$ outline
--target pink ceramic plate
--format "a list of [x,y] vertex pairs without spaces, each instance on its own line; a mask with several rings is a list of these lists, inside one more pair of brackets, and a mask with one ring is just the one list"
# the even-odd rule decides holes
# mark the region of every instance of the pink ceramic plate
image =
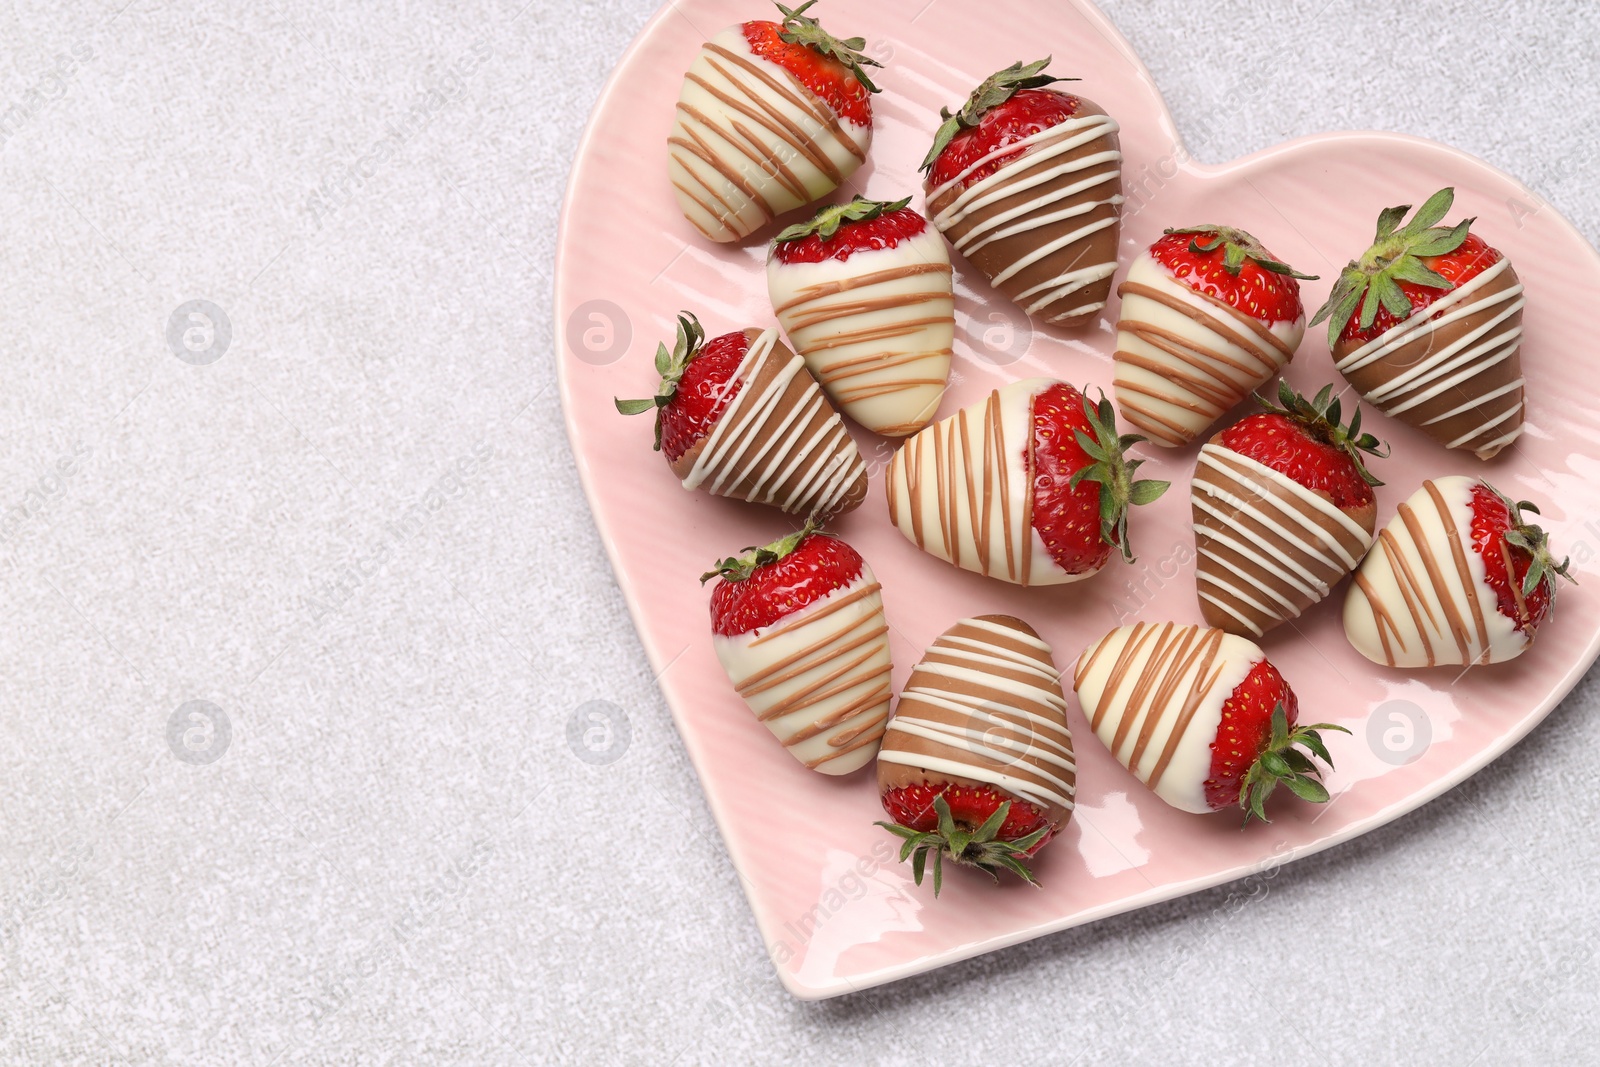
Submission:
[[[961,872],[937,900],[894,860],[869,770],[838,781],[803,770],[732,693],[712,653],[702,573],[716,556],[771,539],[792,526],[779,512],[685,492],[651,448],[649,420],[616,415],[611,397],[650,395],[654,345],[670,337],[677,310],[694,309],[712,334],[774,323],[763,276],[766,230],[738,247],[710,246],[679,215],[666,175],[666,139],[682,74],[704,39],[727,24],[772,14],[760,0],[685,0],[660,11],[627,53],[601,97],[574,165],[562,220],[555,293],[560,375],[571,442],[613,566],[783,983],[801,998],[830,997],[1217,884],[1316,851],[1381,825],[1445,791],[1512,746],[1566,694],[1600,651],[1599,564],[1600,380],[1571,370],[1590,351],[1592,306],[1600,299],[1600,258],[1569,225],[1517,182],[1475,159],[1436,144],[1390,134],[1342,134],[1306,139],[1218,168],[1189,161],[1149,75],[1113,27],[1089,3],[934,4],[912,22],[864,0],[826,0],[826,24],[867,38],[869,51],[884,62],[871,158],[847,189],[884,200],[921,192],[916,172],[942,105],[956,105],[983,76],[1012,62],[1054,52],[1053,71],[1082,77],[1076,88],[1121,121],[1128,198],[1122,264],[1168,226],[1220,221],[1248,227],[1284,258],[1324,280],[1307,284],[1307,306],[1321,303],[1341,265],[1365,247],[1382,206],[1419,202],[1443,184],[1458,188],[1455,215],[1478,215],[1477,230],[1512,258],[1528,290],[1524,352],[1529,402],[1526,434],[1490,465],[1442,450],[1409,429],[1372,414],[1370,427],[1393,443],[1393,458],[1378,464],[1380,526],[1426,476],[1484,471],[1503,491],[1544,504],[1547,526],[1585,584],[1563,590],[1557,615],[1531,651],[1512,663],[1467,672],[1379,670],[1346,645],[1334,599],[1264,642],[1301,697],[1304,718],[1345,724],[1353,736],[1334,738],[1333,802],[1322,808],[1284,801],[1271,825],[1240,832],[1237,818],[1183,815],[1152,797],[1096,743],[1075,704],[1068,710],[1080,757],[1078,809],[1069,829],[1036,863],[1043,890]],[[992,611],[1031,620],[1067,671],[1082,648],[1113,625],[1136,619],[1197,621],[1187,490],[1196,450],[1153,454],[1145,473],[1174,480],[1173,491],[1135,516],[1136,565],[1115,564],[1083,585],[1022,590],[960,571],[918,551],[888,524],[880,480],[890,444],[857,432],[874,477],[867,504],[835,525],[870,561],[885,589],[898,689],[926,646],[957,618]],[[1008,380],[1041,373],[1109,388],[1116,300],[1097,324],[1073,333],[1034,328],[958,259],[956,376],[940,412],[948,414]],[[1287,377],[1304,391],[1336,379],[1320,329],[1310,331]]]

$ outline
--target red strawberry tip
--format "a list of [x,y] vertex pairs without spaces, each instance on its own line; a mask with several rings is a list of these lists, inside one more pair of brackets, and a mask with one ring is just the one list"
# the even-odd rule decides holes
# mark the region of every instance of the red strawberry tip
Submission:
[[1467,218],[1452,226],[1438,226],[1453,205],[1454,189],[1448,186],[1432,195],[1402,228],[1400,223],[1411,210],[1411,204],[1386,208],[1379,217],[1373,245],[1358,259],[1345,266],[1329,297],[1311,320],[1311,326],[1327,319],[1329,346],[1334,347],[1359,308],[1358,327],[1364,332],[1372,327],[1382,307],[1397,321],[1403,321],[1413,310],[1412,300],[1401,287],[1402,282],[1429,289],[1452,290],[1456,284],[1423,262],[1424,257],[1442,256],[1460,249],[1476,218]]
[[865,39],[860,37],[840,39],[824,31],[818,21],[804,14],[817,0],[807,0],[794,9],[775,4],[784,17],[779,28],[779,38],[787,43],[806,46],[823,56],[838,61],[872,94],[881,91],[871,80],[864,68],[868,66],[882,67],[881,63],[863,54],[861,50],[866,46]]
[[737,582],[748,580],[758,569],[777,562],[792,554],[806,538],[819,531],[820,525],[814,518],[808,520],[801,529],[764,546],[747,546],[740,556],[727,557],[716,562],[712,569],[701,575],[700,580],[702,585],[713,578],[720,577],[728,581]]
[[1266,412],[1283,416],[1303,427],[1314,438],[1344,452],[1368,486],[1384,485],[1365,466],[1365,457],[1388,458],[1391,447],[1371,434],[1361,432],[1361,412],[1359,404],[1354,405],[1349,425],[1342,423],[1342,408],[1340,398],[1333,396],[1332,384],[1325,386],[1309,401],[1290,386],[1289,382],[1279,379],[1279,402],[1275,404],[1258,394],[1254,397]]
[[1002,802],[980,827],[969,829],[957,823],[942,793],[932,801],[938,821],[935,830],[920,831],[895,823],[880,821],[875,824],[902,838],[899,861],[911,860],[915,884],[921,886],[930,854],[933,861],[933,890],[936,898],[942,887],[942,864],[945,859],[984,871],[997,882],[999,869],[1009,870],[1037,888],[1039,884],[1022,859],[1054,829],[1047,824],[1016,840],[1003,840],[996,837],[1010,810],[1011,801]]
[[1287,264],[1272,257],[1271,253],[1251,234],[1241,229],[1225,226],[1203,225],[1195,227],[1165,229],[1163,234],[1191,236],[1189,251],[1202,255],[1213,253],[1220,247],[1224,249],[1224,268],[1230,275],[1238,276],[1246,261],[1252,261],[1265,271],[1302,280],[1317,280],[1319,276],[1301,273]]
[[814,235],[823,243],[832,239],[846,223],[868,222],[906,208],[910,203],[911,197],[892,202],[874,201],[858,195],[846,204],[824,206],[810,219],[790,226],[777,234],[773,241],[773,245],[801,240]]
[[678,383],[689,363],[698,355],[705,338],[704,329],[694,314],[685,310],[678,315],[674,347],[670,352],[664,342],[659,344],[655,358],[655,369],[662,378],[654,397],[628,400],[614,397],[614,403],[618,412],[625,415],[634,415],[654,410],[656,414],[654,448],[658,452],[662,448],[663,412],[676,395]]
[[1134,434],[1118,435],[1113,403],[1102,391],[1098,404],[1089,400],[1087,386],[1081,394],[1085,414],[1093,431],[1093,437],[1080,430],[1075,432],[1078,444],[1093,461],[1073,474],[1068,486],[1075,490],[1084,480],[1100,483],[1099,502],[1101,537],[1105,543],[1119,550],[1127,563],[1135,562],[1128,536],[1128,519],[1130,507],[1153,503],[1171,486],[1169,481],[1146,479],[1136,480],[1133,475],[1145,460],[1126,458],[1127,449],[1148,439]]
[[1522,595],[1527,598],[1545,581],[1551,582],[1550,592],[1553,598],[1556,587],[1551,575],[1556,575],[1575,585],[1578,580],[1569,572],[1570,558],[1565,557],[1557,564],[1549,547],[1548,535],[1542,528],[1525,520],[1522,513],[1540,514],[1538,507],[1529,501],[1515,501],[1481,478],[1480,483],[1503,502],[1509,510],[1512,524],[1503,536],[1505,541],[1526,551],[1532,558],[1522,584]]
[[919,171],[928,172],[945,149],[962,130],[978,126],[985,113],[1009,101],[1018,91],[1045,87],[1054,83],[1081,80],[1076,78],[1049,76],[1042,73],[1053,58],[1048,56],[1041,60],[1026,64],[1019,61],[989,76],[972,92],[959,110],[953,114],[948,108],[942,108],[940,114],[942,123],[936,133],[932,146],[919,167]]
[[1244,825],[1248,826],[1252,818],[1270,822],[1265,813],[1265,804],[1280,783],[1301,799],[1311,803],[1326,803],[1331,797],[1319,777],[1323,770],[1313,761],[1320,758],[1331,770],[1334,765],[1319,732],[1330,730],[1350,734],[1345,727],[1327,723],[1290,727],[1285,707],[1281,701],[1274,709],[1271,724],[1271,735],[1242,780],[1239,795],[1239,806],[1245,813]]

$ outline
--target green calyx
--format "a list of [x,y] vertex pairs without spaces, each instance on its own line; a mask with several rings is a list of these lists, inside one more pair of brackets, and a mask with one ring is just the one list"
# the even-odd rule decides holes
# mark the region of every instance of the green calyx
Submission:
[[1287,264],[1275,259],[1253,235],[1241,229],[1222,226],[1200,226],[1187,228],[1169,228],[1163,231],[1168,235],[1191,235],[1190,251],[1199,254],[1209,254],[1221,247],[1224,251],[1224,268],[1230,275],[1238,276],[1246,262],[1253,262],[1263,270],[1301,280],[1316,280],[1319,276],[1300,273]]
[[1311,320],[1312,325],[1328,319],[1328,341],[1331,348],[1360,308],[1359,327],[1362,331],[1371,327],[1381,306],[1399,321],[1410,315],[1413,305],[1399,285],[1400,281],[1427,288],[1450,290],[1454,284],[1422,262],[1422,258],[1448,254],[1458,249],[1468,236],[1473,217],[1451,226],[1438,226],[1453,205],[1454,189],[1447,187],[1433,194],[1403,227],[1399,225],[1412,208],[1408,204],[1385,209],[1380,216],[1373,245],[1359,259],[1346,265],[1327,300]]
[[1265,803],[1280,784],[1306,802],[1326,803],[1330,795],[1320,779],[1321,770],[1312,757],[1322,760],[1332,770],[1333,762],[1319,733],[1330,730],[1350,734],[1349,730],[1341,726],[1325,723],[1289,728],[1285,707],[1280,703],[1273,712],[1270,739],[1260,752],[1241,783],[1238,803],[1245,813],[1245,826],[1253,817],[1269,823],[1264,811]]
[[918,169],[926,172],[959,132],[978,125],[984,114],[1007,101],[1020,90],[1044,87],[1054,83],[1080,79],[1049,76],[1042,73],[1053,57],[1026,64],[1018,62],[989,76],[977,87],[958,111],[953,113],[947,108],[940,109],[942,124],[936,132],[932,147]]
[[712,569],[699,577],[702,584],[716,577],[735,582],[747,580],[760,568],[777,562],[794,552],[805,538],[818,531],[820,525],[812,518],[799,530],[765,546],[750,546],[742,550],[742,555],[718,560]]
[[1307,428],[1316,438],[1343,451],[1355,465],[1357,471],[1369,486],[1384,485],[1365,466],[1365,457],[1388,458],[1390,447],[1371,434],[1361,432],[1361,411],[1359,405],[1354,405],[1349,425],[1342,424],[1341,400],[1333,396],[1333,385],[1326,385],[1309,401],[1280,378],[1277,405],[1256,394],[1256,400],[1268,412],[1284,416]]
[[815,234],[823,243],[831,240],[845,223],[870,221],[905,208],[910,204],[911,197],[892,202],[873,201],[858,195],[847,204],[824,206],[809,220],[791,226],[781,231],[773,240],[774,245],[803,239]]
[[1564,558],[1557,564],[1549,548],[1548,535],[1542,528],[1525,520],[1523,512],[1539,515],[1539,508],[1529,501],[1514,501],[1484,480],[1483,485],[1509,508],[1512,526],[1503,535],[1506,542],[1528,553],[1531,561],[1520,589],[1523,597],[1530,596],[1544,581],[1552,582],[1551,595],[1555,590],[1553,574],[1574,584],[1578,583],[1569,570],[1570,558]]
[[668,406],[676,395],[678,384],[688,364],[696,357],[705,338],[704,329],[692,313],[685,311],[678,316],[674,347],[670,352],[664,343],[659,345],[655,359],[655,367],[661,378],[657,393],[651,398],[629,400],[614,398],[616,409],[624,415],[637,415],[652,410],[656,412],[654,449],[660,451],[662,432],[662,409]]
[[1139,435],[1117,435],[1113,402],[1102,393],[1098,405],[1090,401],[1086,388],[1082,394],[1083,407],[1093,432],[1075,431],[1077,443],[1093,461],[1073,474],[1068,486],[1075,489],[1085,480],[1100,484],[1099,505],[1102,541],[1120,551],[1127,562],[1135,562],[1128,536],[1128,514],[1130,506],[1140,506],[1156,501],[1170,486],[1170,482],[1150,479],[1136,480],[1133,475],[1144,461],[1125,457],[1128,449],[1148,439]]
[[933,830],[919,831],[894,823],[880,821],[875,824],[902,838],[899,861],[911,860],[915,884],[921,885],[931,855],[934,893],[938,897],[942,884],[942,864],[945,859],[984,871],[997,881],[1000,869],[1008,870],[1035,886],[1039,885],[1024,862],[1028,852],[1044,838],[1051,828],[1044,826],[1021,838],[1010,841],[998,839],[997,835],[1010,810],[1010,801],[1003,802],[977,829],[968,829],[956,823],[942,793],[933,800],[938,825]]
[[839,39],[823,30],[817,20],[804,14],[817,0],[807,0],[796,8],[790,9],[781,4],[775,4],[784,17],[780,25],[779,38],[787,43],[804,45],[823,55],[834,59],[843,64],[860,83],[872,94],[880,91],[865,71],[866,66],[882,67],[880,63],[864,55],[861,50],[867,45],[862,37]]

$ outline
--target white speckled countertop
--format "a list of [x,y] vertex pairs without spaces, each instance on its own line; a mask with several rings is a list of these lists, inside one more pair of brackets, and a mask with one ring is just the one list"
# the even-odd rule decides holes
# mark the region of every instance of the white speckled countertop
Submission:
[[[1464,785],[1399,823],[1283,870],[1245,904],[1221,888],[831,1003],[798,1004],[779,986],[626,616],[572,469],[554,386],[549,296],[556,216],[569,159],[605,74],[654,6],[652,0],[244,5],[17,1],[0,12],[0,596],[7,607],[0,665],[0,1063],[1226,1063],[1571,1063],[1592,1061],[1600,1034],[1595,771],[1600,697],[1591,677],[1521,746]],[[1597,240],[1600,21],[1584,0],[1416,0],[1376,15],[1359,0],[1106,0],[1104,7],[1149,65],[1195,155],[1214,162],[1319,130],[1371,127],[1428,136],[1478,154],[1524,180]],[[577,706],[598,699],[623,709],[630,747],[607,766],[574,759],[566,727]]]

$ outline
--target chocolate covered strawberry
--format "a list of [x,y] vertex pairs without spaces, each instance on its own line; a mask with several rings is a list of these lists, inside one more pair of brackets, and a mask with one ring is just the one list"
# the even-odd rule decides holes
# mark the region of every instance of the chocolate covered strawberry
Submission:
[[1073,685],[1094,733],[1116,758],[1165,802],[1182,810],[1201,814],[1224,809],[1244,809],[1246,823],[1253,817],[1267,822],[1264,805],[1280,784],[1301,799],[1315,803],[1329,800],[1316,759],[1333,766],[1320,734],[1325,731],[1350,732],[1335,724],[1297,725],[1298,701],[1287,683],[1256,644],[1218,629],[1167,623],[1140,623],[1112,630],[1080,655]]
[[922,165],[928,213],[936,226],[993,286],[1034,318],[1073,327],[1091,321],[1106,305],[1116,264],[1123,197],[1118,124],[1091,100],[1047,87],[1068,80],[1043,74],[1048,58],[1029,64],[1016,63],[983,81],[957,112],[941,111],[943,122]]
[[1372,542],[1377,511],[1372,487],[1381,484],[1366,468],[1365,456],[1387,456],[1387,449],[1373,435],[1362,432],[1359,406],[1346,426],[1330,385],[1309,401],[1280,381],[1278,406],[1262,401],[1265,411],[1247,417],[1215,435],[1200,451],[1190,493],[1197,549],[1197,590],[1204,621],[1231,633],[1257,638],[1327,597],[1333,586],[1355,568]]
[[1429,480],[1403,504],[1360,566],[1344,604],[1344,626],[1351,644],[1370,660],[1392,667],[1461,666],[1497,663],[1516,657],[1528,648],[1551,612],[1559,578],[1572,580],[1566,559],[1556,563],[1545,532],[1526,517],[1539,511],[1531,502],[1514,502],[1481,479],[1454,476]]
[[891,659],[880,588],[870,568],[852,546],[809,525],[773,543],[718,562],[701,580],[717,579],[710,601],[714,651],[733,685],[755,714],[802,765],[827,774],[846,774],[868,763],[875,756],[889,712]]
[[1127,458],[1124,452],[1143,438],[1118,434],[1111,402],[1102,396],[1097,405],[1070,384],[1034,377],[994,390],[987,398],[915,434],[892,457],[886,481],[890,520],[918,547],[961,568],[1025,586],[1069,583],[1087,578],[1105,565],[1115,550],[1129,561],[1128,508],[1156,500],[1169,483],[1134,478],[1141,461]]
[[1410,205],[1387,208],[1380,217],[1373,246],[1344,269],[1329,298],[1311,321],[1328,321],[1328,337],[1337,369],[1378,410],[1420,429],[1446,447],[1468,450],[1487,460],[1520,436],[1524,419],[1524,392],[1520,356],[1524,291],[1507,257],[1470,231],[1474,218],[1449,226],[1440,225],[1453,204],[1454,190],[1437,191],[1403,227]]
[[1216,419],[1278,373],[1292,359],[1306,328],[1298,281],[1311,278],[1274,257],[1250,233],[1221,225],[1169,230],[1133,262],[1118,290],[1122,298],[1117,333],[1115,396],[1121,415],[1158,445],[1184,447]]
[[1062,687],[1049,647],[1027,623],[1009,616],[989,615],[959,621],[936,640],[911,674],[879,751],[877,765],[881,801],[892,822],[878,824],[902,839],[900,859],[912,861],[915,881],[920,885],[931,857],[935,896],[940,892],[944,861],[976,867],[996,878],[1002,868],[1034,882],[1026,863],[1068,823],[1075,803],[1076,768]]
[[792,9],[777,4],[782,21],[751,21],[722,30],[706,43],[685,75],[669,145],[671,177],[683,215],[705,236],[720,243],[740,240],[779,215],[819,199],[835,189],[863,163],[872,138],[871,94],[878,91],[865,68],[881,65],[862,54],[863,38],[836,39],[807,14],[814,0]]
[[780,342],[777,329],[737,331],[707,341],[698,319],[686,312],[679,316],[674,349],[659,345],[654,366],[662,378],[654,398],[615,401],[623,415],[655,411],[655,448],[663,453],[687,490],[704,488],[712,494],[776,506],[791,514],[824,519],[853,509],[865,498],[867,470],[851,437],[800,358]]
[[922,428],[931,419],[944,392],[950,368],[954,323],[952,273],[945,242],[905,200],[888,203],[856,198],[848,204],[825,207],[811,219],[782,231],[774,240],[767,264],[768,289],[778,320],[815,377],[844,413],[871,431],[890,436],[906,436]]

